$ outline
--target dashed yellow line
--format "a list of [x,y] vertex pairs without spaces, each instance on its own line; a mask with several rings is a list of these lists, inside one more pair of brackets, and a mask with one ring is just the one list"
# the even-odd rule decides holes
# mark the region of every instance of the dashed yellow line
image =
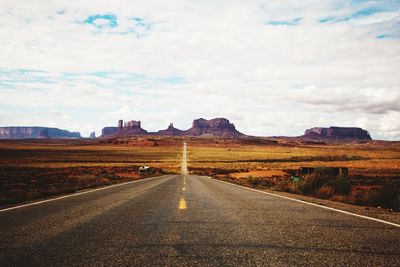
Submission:
[[188,208],[187,207],[186,202],[184,198],[181,198],[179,202],[179,208],[180,210]]
[[186,191],[186,187],[184,187],[183,186],[182,191]]

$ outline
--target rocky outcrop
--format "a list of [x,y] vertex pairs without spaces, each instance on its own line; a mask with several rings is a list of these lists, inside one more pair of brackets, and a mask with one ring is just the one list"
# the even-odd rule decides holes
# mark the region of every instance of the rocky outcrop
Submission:
[[245,135],[236,130],[234,124],[230,123],[228,119],[222,118],[217,118],[209,120],[201,118],[193,121],[193,126],[182,134],[192,136],[197,136],[208,135],[222,137],[241,137],[245,136]]
[[119,128],[120,127],[104,127],[102,130],[102,134],[103,138],[105,136],[109,136],[114,134],[118,132]]
[[347,140],[372,140],[371,136],[367,131],[360,128],[352,127],[328,127],[330,128],[314,127],[316,128],[307,129],[303,137],[309,139],[324,139]]
[[124,127],[118,129],[118,131],[116,134],[116,135],[121,136],[130,136],[143,135],[147,135],[148,133],[147,131],[141,128],[141,122],[139,121],[132,120],[127,122],[124,125]]
[[95,132],[91,132],[89,138],[94,139],[96,139],[96,133]]
[[173,122],[172,124],[171,122],[167,129],[158,131],[159,132],[155,133],[156,135],[165,136],[180,136],[182,135],[184,131],[178,129],[173,126]]
[[140,121],[130,121],[123,124],[122,120],[118,120],[118,127],[107,127],[103,128],[102,133],[102,137],[115,137],[132,136],[149,135],[172,136],[205,136],[228,137],[242,137],[247,136],[236,130],[234,125],[224,118],[219,118],[208,120],[202,118],[194,120],[191,128],[185,131],[180,130],[174,127],[172,122],[167,129],[156,132],[148,132],[141,128],[141,124]]
[[137,136],[150,134],[147,131],[141,128],[141,122],[132,120],[127,122],[124,125],[122,120],[118,120],[118,127],[106,127],[102,129],[102,137],[116,137],[133,136]]
[[79,132],[72,132],[56,128],[42,127],[36,127],[38,126],[30,127],[24,127],[16,126],[14,127],[0,127],[0,139],[13,139],[36,138],[80,138],[81,136]]
[[42,129],[40,132],[38,137],[36,138],[43,139],[47,139],[51,138],[49,133],[48,129]]

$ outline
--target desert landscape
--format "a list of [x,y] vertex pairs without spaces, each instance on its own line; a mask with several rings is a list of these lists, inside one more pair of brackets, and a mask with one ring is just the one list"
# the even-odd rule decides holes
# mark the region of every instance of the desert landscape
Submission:
[[336,266],[400,266],[400,53],[400,0],[288,1],[193,1],[181,0],[159,1],[70,1],[27,1],[1,0],[0,133],[0,266]]
[[[0,141],[1,204],[4,205],[73,192],[87,188],[144,178],[155,175],[180,172],[181,148],[183,141],[188,142],[188,167],[191,174],[203,175],[254,188],[280,191],[298,194],[363,206],[378,207],[398,212],[400,180],[400,143],[384,141],[361,141],[343,142],[330,140],[314,142],[296,138],[262,138],[250,137],[246,138],[169,136],[129,136],[121,137],[90,139],[36,139],[4,140]],[[346,175],[333,175],[325,170],[332,168],[348,168]],[[306,167],[316,168],[316,173],[304,175],[299,174],[299,170]],[[140,166],[150,166],[153,173],[139,175]]]

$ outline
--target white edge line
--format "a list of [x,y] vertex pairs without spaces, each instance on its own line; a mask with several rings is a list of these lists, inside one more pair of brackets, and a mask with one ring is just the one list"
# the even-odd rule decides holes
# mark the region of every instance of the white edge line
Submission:
[[11,207],[2,209],[0,209],[0,213],[6,211],[13,210],[25,207],[32,206],[44,203],[58,200],[72,197],[90,193],[94,192],[108,189],[116,187],[144,181],[152,180],[164,177],[169,175],[162,175],[164,176],[160,176],[154,177],[141,179],[133,181],[115,184],[95,189],[75,193],[62,196],[48,199],[21,205]]
[[325,209],[334,211],[345,214],[370,220],[386,224],[397,227],[400,227],[400,224],[398,224],[379,219],[358,214],[342,210],[329,207],[309,202],[281,195],[255,189],[239,185],[216,179],[209,177],[210,178],[219,182],[234,186],[245,189],[265,194],[285,199],[305,204]]

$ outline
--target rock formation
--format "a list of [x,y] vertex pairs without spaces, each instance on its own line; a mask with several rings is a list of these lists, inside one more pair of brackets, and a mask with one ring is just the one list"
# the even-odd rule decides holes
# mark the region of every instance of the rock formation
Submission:
[[173,126],[173,122],[172,124],[171,122],[167,129],[158,131],[155,135],[166,136],[180,136],[182,135],[184,131],[178,129]]
[[141,122],[139,121],[132,120],[125,123],[123,128],[119,128],[117,134],[121,136],[144,135],[147,135],[148,133],[147,131],[141,128]]
[[245,136],[245,135],[236,130],[234,124],[230,123],[228,119],[222,118],[217,118],[208,120],[201,118],[200,119],[194,120],[191,128],[184,132],[184,135],[193,136],[209,135],[223,137],[241,137]]
[[91,132],[89,138],[94,139],[96,138],[96,133],[95,132]]
[[132,120],[124,123],[123,124],[123,120],[119,120],[118,123],[118,127],[104,127],[102,130],[102,137],[115,137],[132,136],[147,135],[148,133],[147,131],[141,128],[141,122]]
[[46,139],[50,138],[49,132],[48,129],[42,129],[40,132],[38,137],[36,138],[42,139]]
[[191,128],[185,131],[180,130],[174,127],[172,122],[167,129],[156,132],[148,132],[141,128],[141,121],[130,121],[123,124],[123,120],[119,120],[118,127],[107,127],[103,128],[102,133],[102,137],[115,137],[132,136],[149,135],[172,136],[206,136],[229,137],[242,137],[247,136],[236,130],[234,125],[224,118],[219,118],[208,120],[202,118],[194,120]]
[[[235,129],[235,125],[225,118],[217,118],[209,120],[201,118],[193,121],[191,128],[183,131],[174,127],[171,122],[167,129],[156,132],[149,132],[141,128],[141,122],[133,120],[123,123],[122,119],[118,121],[117,127],[107,127],[103,128],[101,137],[117,137],[140,136],[146,136],[150,135],[155,136],[208,136],[232,138],[249,137]],[[314,127],[316,128],[307,129],[304,135],[298,138],[308,140],[313,142],[318,141],[324,142],[327,140],[347,141],[368,140],[372,140],[368,131],[359,128],[351,127],[328,127],[330,128]]]
[[42,127],[27,127],[23,126],[23,127],[17,126],[19,127],[0,127],[0,139],[13,139],[36,138],[80,138],[81,136],[79,132],[69,132],[69,131],[56,128]]
[[104,127],[102,130],[102,134],[103,138],[105,136],[109,136],[114,134],[117,133],[120,128],[118,127]]
[[309,139],[324,139],[347,140],[372,140],[368,131],[364,130],[360,128],[352,127],[328,127],[330,128],[314,127],[316,128],[307,129],[303,137]]

